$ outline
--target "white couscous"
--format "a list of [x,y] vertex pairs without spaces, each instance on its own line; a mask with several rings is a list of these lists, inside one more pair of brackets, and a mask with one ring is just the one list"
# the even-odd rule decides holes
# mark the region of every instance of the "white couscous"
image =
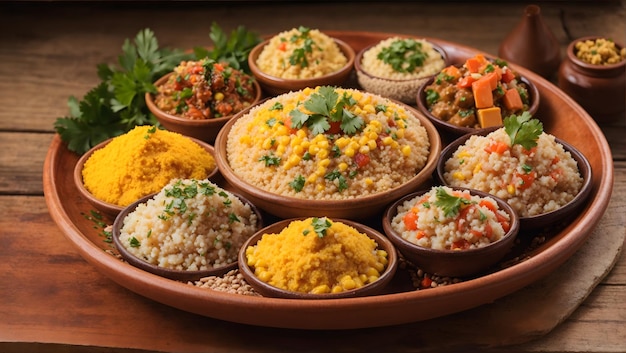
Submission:
[[146,202],[140,204],[124,219],[119,238],[121,244],[133,255],[151,264],[168,269],[196,271],[220,267],[237,261],[238,251],[243,244],[258,229],[258,217],[249,204],[243,202],[237,197],[207,180],[183,179],[174,179],[158,193]]
[[302,79],[320,77],[338,71],[347,65],[348,59],[342,52],[335,40],[317,29],[311,29],[301,26],[287,31],[282,32],[271,38],[260,53],[256,63],[260,70],[269,75],[286,79]]
[[[505,127],[497,129],[485,136],[473,135],[453,153],[452,157],[445,161],[445,171],[443,176],[447,185],[472,188],[487,192],[508,202],[521,217],[535,216],[556,210],[573,200],[581,189],[583,182],[576,160],[556,141],[554,136],[543,132],[541,124],[535,131],[537,135],[532,145],[526,147],[511,141],[509,126],[512,117],[505,119]],[[529,135],[517,133],[517,137]],[[521,116],[531,116],[527,112]]]
[[400,204],[397,209],[397,214],[393,217],[391,224],[394,230],[406,240],[419,246],[439,250],[461,250],[479,248],[500,240],[510,229],[511,221],[509,214],[500,208],[493,198],[473,195],[467,190],[457,190],[444,186],[432,187],[427,193],[415,197]]
[[410,110],[385,98],[356,90],[323,86],[284,94],[268,100],[253,108],[234,123],[228,134],[227,147],[227,160],[234,173],[247,182],[259,188],[279,195],[318,200],[342,200],[379,193],[404,184],[416,175],[426,164],[429,154],[430,142],[425,128]]

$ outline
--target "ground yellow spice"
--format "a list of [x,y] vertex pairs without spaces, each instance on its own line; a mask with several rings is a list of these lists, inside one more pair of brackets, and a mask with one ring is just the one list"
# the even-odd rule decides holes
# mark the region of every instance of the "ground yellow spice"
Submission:
[[205,179],[216,167],[215,161],[212,155],[199,145],[190,139],[178,133],[158,129],[153,126],[138,126],[127,133],[116,137],[102,149],[95,151],[85,164],[82,172],[83,182],[87,190],[100,200],[121,206],[126,206],[142,197],[159,191],[174,178],[189,179]]
[[[349,225],[324,218],[308,218],[304,220],[294,220],[279,233],[264,234],[257,244],[246,249],[247,262],[254,270],[256,276],[263,281],[275,287],[297,292],[322,294],[327,293],[336,293],[361,287],[378,279],[388,263],[386,250],[378,249],[377,243],[371,238]],[[323,228],[324,235],[319,234]]]

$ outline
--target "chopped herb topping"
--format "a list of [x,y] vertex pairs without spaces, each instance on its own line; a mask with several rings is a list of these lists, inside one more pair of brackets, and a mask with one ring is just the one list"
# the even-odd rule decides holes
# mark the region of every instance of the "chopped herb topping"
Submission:
[[422,43],[413,39],[409,38],[407,39],[400,39],[393,42],[387,47],[383,48],[377,56],[378,59],[391,66],[394,71],[399,72],[413,72],[417,67],[421,67],[428,55],[422,49]]
[[504,127],[506,132],[510,138],[511,142],[511,145],[519,144],[527,150],[531,149],[537,145],[537,141],[539,137],[543,132],[543,124],[537,119],[533,119],[529,112],[525,111],[520,116],[512,115],[504,119]]
[[289,186],[293,188],[296,192],[300,192],[304,187],[305,182],[305,178],[301,175],[298,175],[294,180],[289,183]]
[[321,238],[325,236],[326,234],[327,229],[331,227],[332,223],[326,217],[322,218],[313,217],[312,222],[313,229],[317,235]]
[[266,167],[274,166],[278,166],[280,164],[281,158],[272,154],[270,154],[268,155],[262,156],[259,160],[260,162],[264,162]]
[[446,192],[446,190],[439,186],[436,191],[437,200],[435,201],[435,205],[442,208],[446,217],[456,216],[460,210],[462,205],[467,205],[472,202],[462,197],[453,196]]

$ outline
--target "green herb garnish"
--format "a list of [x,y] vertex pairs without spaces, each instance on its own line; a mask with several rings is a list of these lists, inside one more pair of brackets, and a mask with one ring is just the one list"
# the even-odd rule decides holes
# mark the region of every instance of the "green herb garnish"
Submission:
[[343,132],[347,134],[355,134],[364,124],[363,119],[345,108],[355,105],[356,101],[346,93],[340,98],[334,87],[328,86],[319,87],[319,91],[311,95],[304,103],[304,107],[313,114],[307,114],[298,109],[292,110],[289,114],[292,121],[292,128],[300,128],[304,126],[308,127],[314,135],[322,134],[330,129],[330,122],[340,122],[340,127]]
[[140,242],[134,237],[131,237],[129,241],[130,246],[133,247],[138,247],[140,246]]
[[248,30],[243,26],[239,26],[227,36],[226,34],[217,23],[213,22],[211,28],[209,36],[212,41],[211,51],[204,47],[194,47],[194,53],[196,58],[203,58],[207,57],[217,62],[227,62],[229,67],[240,70],[248,74],[251,73],[248,63],[248,56],[250,52],[257,44],[261,42],[261,37],[254,32]]
[[387,64],[391,66],[394,71],[401,72],[413,72],[417,67],[421,67],[428,55],[422,49],[422,43],[413,39],[400,39],[393,42],[387,47],[384,48],[378,53],[377,58]]
[[314,217],[312,220],[312,225],[315,232],[320,238],[324,237],[326,234],[327,229],[331,227],[332,223],[325,217],[324,218],[320,218]]
[[281,158],[272,154],[268,154],[270,155],[265,155],[258,159],[260,160],[257,161],[263,162],[265,162],[264,163],[266,167],[273,166],[277,166],[280,164]]
[[293,188],[296,192],[300,192],[303,188],[305,184],[305,179],[302,175],[298,175],[294,180],[289,183],[289,186]]
[[331,181],[337,180],[338,181],[337,185],[339,193],[348,188],[347,180],[345,178],[338,170],[334,170],[324,176],[325,179]]
[[437,199],[434,204],[439,207],[441,207],[444,212],[444,215],[447,217],[455,216],[459,212],[462,205],[467,205],[472,202],[462,197],[453,196],[446,192],[446,190],[439,186],[436,190],[436,195]]
[[539,137],[543,132],[543,124],[537,119],[533,119],[529,112],[525,111],[520,115],[512,115],[504,119],[504,128],[510,139],[512,145],[519,144],[528,151],[537,145],[537,141]]
[[436,103],[439,99],[440,97],[437,91],[431,89],[427,89],[429,90],[426,90],[426,101],[428,105],[432,105]]

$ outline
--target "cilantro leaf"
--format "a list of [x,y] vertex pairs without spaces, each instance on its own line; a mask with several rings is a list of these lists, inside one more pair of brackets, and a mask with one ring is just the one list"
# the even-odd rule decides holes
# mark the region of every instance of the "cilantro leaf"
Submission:
[[539,137],[543,132],[543,124],[537,119],[533,119],[529,112],[525,111],[520,116],[512,115],[504,119],[504,127],[506,132],[510,138],[511,142],[511,145],[518,144],[528,150],[538,145],[536,144]]
[[312,220],[312,225],[314,230],[317,235],[321,238],[325,236],[328,228],[329,228],[333,225],[332,224],[329,219],[325,217],[321,218],[314,217]]
[[436,190],[436,195],[437,199],[434,204],[437,206],[442,208],[446,217],[450,217],[455,216],[459,212],[462,205],[467,205],[472,202],[462,197],[453,196],[446,192],[446,190],[439,186]]

